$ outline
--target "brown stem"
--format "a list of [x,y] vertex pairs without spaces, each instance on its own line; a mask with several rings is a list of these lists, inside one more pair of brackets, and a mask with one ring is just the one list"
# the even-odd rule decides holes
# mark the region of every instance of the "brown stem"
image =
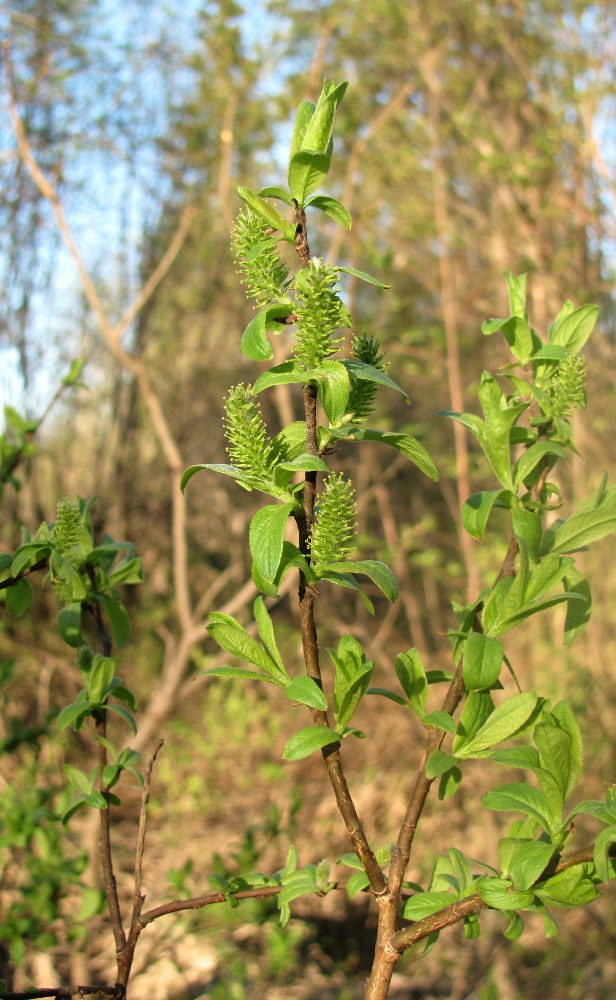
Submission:
[[308,266],[310,261],[310,252],[307,235],[306,218],[305,212],[298,202],[294,200],[294,215],[293,219],[295,227],[295,233],[294,246],[302,268]]
[[[228,897],[223,891],[217,891],[202,896],[189,899],[170,901],[140,915],[139,922],[142,928],[153,921],[167,914],[202,908],[209,905],[213,905],[226,902]],[[244,890],[238,890],[232,894],[234,898],[239,900],[243,899],[266,898],[273,897],[279,894],[283,887],[279,885],[262,886]],[[328,891],[339,890],[346,890],[347,883],[342,881],[328,883]]]
[[[386,879],[368,843],[344,774],[339,742],[323,747],[322,753],[337,805],[345,823],[348,835],[367,875],[374,893],[380,896],[386,889]],[[300,573],[299,593],[300,624],[306,673],[322,688],[317,631],[314,618],[314,592],[307,586],[304,574]],[[310,561],[310,534],[313,518],[316,493],[317,472],[306,472],[304,480],[303,512],[294,516],[298,527],[300,551]],[[316,456],[318,452],[317,429],[317,388],[313,385],[305,385],[303,389],[306,430],[306,452]],[[306,229],[306,216],[302,208],[294,202],[295,248],[302,266],[309,266],[310,253]],[[310,709],[314,724],[329,727],[328,713],[315,709]]]
[[[459,922],[465,918],[490,908],[483,900],[478,892],[471,896],[456,902],[429,916],[399,931],[390,942],[390,949],[400,955],[404,951],[426,937],[435,932]],[[594,844],[567,854],[556,866],[552,874],[557,874],[573,866],[592,861],[594,852]],[[543,872],[535,885],[545,880],[546,876]],[[616,845],[612,845],[610,852],[612,857],[616,851]]]
[[26,992],[0,992],[0,1000],[38,1000],[44,998],[57,998],[61,1000],[65,998],[79,997],[88,995],[104,995],[120,1000],[126,995],[116,983],[114,986],[77,985],[68,987],[35,988]]
[[[99,783],[100,791],[106,801],[106,807],[100,810],[100,826],[99,849],[109,916],[116,948],[116,953],[119,957],[126,945],[126,939],[119,902],[116,879],[114,874],[111,841],[109,792],[103,782],[103,775],[107,762],[107,751],[103,742],[99,742]],[[98,736],[104,739],[106,735],[106,711],[94,713],[94,719]]]
[[[113,866],[111,839],[110,808],[110,792],[104,781],[104,772],[108,762],[107,750],[105,746],[107,723],[107,712],[104,708],[93,713],[93,717],[98,738],[98,756],[99,790],[106,802],[106,807],[100,810],[100,832],[98,844],[110,922],[114,938],[118,960],[126,946],[126,940]],[[95,621],[104,657],[110,656],[112,649],[112,639],[103,617],[100,605],[96,601],[88,607]],[[90,580],[95,587],[94,571],[90,569]]]
[[8,578],[0,582],[0,590],[8,588],[15,585],[21,579],[41,569],[46,569],[49,564],[49,560],[47,556],[31,566],[20,571],[17,575],[8,577]]
[[128,938],[122,952],[118,954],[118,983],[125,988],[128,983],[136,946],[141,931],[145,925],[140,918],[145,895],[142,891],[142,868],[145,845],[147,818],[147,809],[151,784],[153,768],[157,756],[165,741],[160,738],[149,760],[144,778],[141,802],[134,874],[134,886],[132,915]]
[[[415,833],[434,779],[428,778],[426,772],[427,763],[434,750],[440,749],[445,737],[445,731],[430,727],[428,732],[414,787],[411,793],[397,843],[391,858],[387,891],[378,901],[380,905],[374,963],[366,987],[365,1000],[386,1000],[389,990],[395,962],[405,948],[399,949],[393,946],[391,942],[399,940],[399,907],[404,876],[408,865]],[[442,706],[442,710],[453,716],[464,695],[464,686],[461,662],[457,667]],[[514,565],[518,550],[517,539],[512,540],[497,579],[515,573]],[[535,488],[538,497],[545,483],[547,468],[542,473]],[[458,916],[452,916],[451,923],[457,922],[467,914],[458,908]],[[481,627],[477,619],[475,628]]]

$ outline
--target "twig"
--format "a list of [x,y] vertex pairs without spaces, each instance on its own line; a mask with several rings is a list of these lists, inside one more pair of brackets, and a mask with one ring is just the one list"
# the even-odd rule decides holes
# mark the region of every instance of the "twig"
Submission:
[[116,985],[112,986],[77,985],[68,987],[35,988],[26,992],[0,992],[0,1000],[38,1000],[38,998],[56,998],[60,999],[93,995],[103,995],[120,1000],[125,996],[125,992]]
[[[218,891],[202,896],[184,900],[174,900],[148,911],[140,916],[139,921],[143,927],[162,916],[185,910],[199,909],[203,907],[228,901],[228,894]],[[266,898],[278,895],[284,887],[280,885],[264,886],[243,890],[233,891],[232,896],[236,899]],[[335,890],[346,890],[347,884],[345,880],[328,883],[328,891]]]
[[137,843],[134,879],[134,897],[142,900],[142,866],[145,844],[147,817],[147,813],[153,769],[156,758],[165,741],[161,737],[152,753],[146,769],[142,792]]
[[164,743],[164,739],[160,739],[150,757],[146,770],[142,792],[135,862],[133,904],[132,913],[128,937],[122,950],[118,952],[117,960],[118,964],[118,983],[126,988],[130,976],[135,950],[141,931],[145,925],[140,920],[141,910],[146,896],[142,891],[142,868],[145,845],[147,818],[147,812],[153,769],[156,758]]
[[[368,842],[350,792],[342,764],[339,741],[322,748],[322,754],[340,813],[344,820],[348,835],[367,875],[372,889],[377,896],[385,892],[387,884],[382,870]],[[307,587],[304,575],[300,573],[299,594],[300,624],[306,674],[322,687],[317,631],[314,618],[314,593]],[[304,478],[303,513],[295,516],[298,529],[300,551],[310,561],[310,532],[314,512],[317,472],[307,471]],[[306,430],[306,450],[308,454],[317,455],[317,388],[313,385],[305,385],[303,389]],[[308,266],[310,257],[305,214],[296,201],[294,213],[295,233],[295,248],[302,266]],[[314,724],[329,727],[328,713],[311,707],[310,711]]]
[[[459,922],[469,916],[479,913],[483,910],[492,908],[481,898],[480,892],[458,901],[400,931],[391,938],[389,948],[399,956],[410,947],[429,936],[435,932]],[[565,855],[552,873],[557,874],[573,866],[593,861],[594,845],[590,845]],[[611,845],[610,856],[614,856],[616,852],[616,845]],[[543,881],[546,876],[543,872],[538,882]]]
[[[100,810],[100,827],[99,850],[110,922],[113,932],[117,956],[126,948],[126,940],[113,866],[113,859],[111,843],[110,812],[109,790],[105,786],[103,780],[104,771],[107,764],[107,751],[103,742],[99,739],[99,761],[100,791],[106,801],[106,807]],[[106,735],[106,710],[94,714],[97,735],[104,739]]]
[[48,557],[45,557],[31,566],[24,569],[14,576],[11,576],[0,582],[0,590],[13,586],[23,578],[39,570],[48,568],[49,562]]

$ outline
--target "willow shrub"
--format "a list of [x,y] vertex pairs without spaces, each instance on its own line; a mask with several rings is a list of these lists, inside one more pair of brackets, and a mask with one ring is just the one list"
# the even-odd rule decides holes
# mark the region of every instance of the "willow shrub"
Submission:
[[[366,440],[397,450],[429,478],[438,480],[437,465],[416,437],[370,426],[376,392],[407,393],[392,379],[376,334],[356,333],[339,289],[343,274],[386,288],[367,274],[310,255],[307,216],[318,210],[348,229],[352,220],[342,204],[319,191],[331,167],[335,113],[347,87],[326,82],[317,104],[300,103],[289,150],[288,186],[237,190],[245,205],[234,224],[233,245],[242,282],[257,311],[240,340],[243,353],[255,363],[273,359],[272,337],[291,338],[289,359],[228,390],[223,416],[229,463],[194,465],[183,474],[182,490],[196,474],[223,474],[268,499],[251,520],[248,538],[255,588],[254,625],[247,628],[228,614],[211,612],[207,631],[230,659],[205,673],[280,688],[271,710],[282,713],[301,704],[308,718],[281,751],[288,762],[320,752],[352,849],[336,861],[349,869],[346,893],[370,892],[379,914],[374,959],[365,997],[386,998],[395,963],[408,949],[433,945],[445,927],[462,922],[467,938],[477,937],[483,910],[501,910],[505,937],[514,940],[522,934],[524,913],[540,914],[548,936],[556,930],[551,910],[584,906],[598,896],[598,885],[615,877],[612,846],[616,838],[616,788],[608,788],[605,801],[585,800],[571,810],[566,803],[582,776],[582,737],[571,704],[521,689],[506,653],[506,634],[531,617],[565,603],[565,642],[571,642],[589,620],[592,595],[574,555],[616,528],[616,487],[602,486],[567,517],[552,517],[563,501],[550,473],[575,448],[569,416],[586,404],[583,348],[596,323],[597,307],[566,302],[544,335],[532,327],[525,305],[525,276],[507,275],[510,316],[483,323],[483,335],[501,334],[508,344],[512,359],[495,373],[483,372],[478,391],[479,413],[441,413],[462,424],[477,441],[494,488],[471,495],[461,509],[462,526],[474,539],[483,539],[495,508],[507,511],[509,543],[502,565],[494,567],[493,584],[464,606],[454,601],[450,671],[429,669],[414,647],[399,651],[390,688],[371,687],[374,665],[357,637],[347,633],[322,657],[317,638],[317,609],[335,602],[335,587],[353,590],[372,614],[374,586],[391,602],[399,596],[395,575],[383,561],[356,558],[356,504],[353,484],[334,467],[340,443],[361,447]],[[12,554],[0,556],[4,599],[11,615],[24,612],[32,596],[28,575],[37,568],[47,569],[61,604],[57,625],[66,643],[74,648],[84,687],[58,715],[59,727],[88,731],[98,743],[98,765],[89,773],[67,765],[68,794],[60,807],[64,823],[83,806],[101,811],[101,863],[119,965],[115,984],[97,991],[124,997],[139,933],[151,920],[184,909],[265,894],[277,897],[282,926],[287,923],[298,895],[327,893],[334,887],[327,858],[301,865],[292,846],[281,870],[270,876],[246,872],[236,877],[212,876],[213,893],[143,912],[140,872],[151,761],[147,771],[138,846],[132,914],[127,932],[113,874],[110,828],[119,784],[127,771],[139,775],[137,753],[110,743],[105,726],[110,712],[135,729],[136,695],[117,675],[113,651],[128,640],[128,621],[120,589],[141,579],[141,563],[132,545],[93,537],[89,503],[63,500],[54,525],[44,524]],[[408,804],[393,844],[369,844],[345,776],[343,759],[357,739],[371,738],[352,722],[361,699],[370,696],[386,699],[388,711],[405,713],[426,739],[423,753],[409,768]],[[512,823],[488,862],[471,860],[456,846],[435,858],[431,878],[422,886],[405,879],[418,824],[433,782],[441,802],[456,794],[468,761],[481,758],[521,772],[520,780],[497,785],[481,798],[481,808],[512,813]],[[288,663],[280,653],[270,610],[289,571],[298,577],[303,664]],[[297,386],[305,416],[271,437],[260,410],[260,395],[281,384]],[[588,814],[603,826],[591,847],[567,851],[576,815]],[[284,241],[296,248],[297,270],[292,274],[279,251]],[[96,622],[97,648],[82,637],[85,614]],[[504,669],[513,675],[518,692],[508,697],[500,678]],[[286,538],[289,520],[295,524],[294,542]],[[345,342],[351,342],[351,356],[341,357]]]

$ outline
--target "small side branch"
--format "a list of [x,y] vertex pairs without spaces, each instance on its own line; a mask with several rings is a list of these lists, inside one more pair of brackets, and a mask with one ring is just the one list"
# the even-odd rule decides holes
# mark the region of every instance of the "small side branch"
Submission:
[[[322,754],[338,808],[344,821],[351,842],[369,879],[371,888],[376,895],[380,895],[386,891],[387,885],[383,872],[367,840],[350,791],[343,768],[339,742],[322,748]],[[301,635],[306,673],[322,688],[318,640],[314,616],[314,594],[306,585],[305,577],[300,573],[299,598]],[[306,472],[304,482],[303,513],[296,518],[298,527],[300,551],[310,560],[310,532],[313,520],[316,492],[316,472]],[[317,388],[307,384],[303,389],[306,426],[306,449],[309,454],[316,455],[318,451],[317,436]],[[309,262],[309,251],[305,228],[305,214],[296,206],[295,216],[296,228],[296,249],[301,261]],[[314,724],[329,727],[328,713],[315,709],[310,709]]]
[[128,937],[123,949],[118,954],[118,981],[123,987],[127,986],[132,966],[135,950],[141,931],[145,925],[140,918],[145,896],[142,890],[142,870],[145,844],[147,821],[147,814],[153,769],[156,758],[164,744],[164,740],[160,739],[150,757],[146,770],[142,792],[135,862],[133,904],[131,920]]
[[24,569],[14,576],[11,576],[0,582],[0,590],[9,588],[17,583],[23,578],[42,569],[47,569],[49,564],[49,560],[47,556],[46,558],[40,560],[31,566]]
[[[478,892],[467,898],[457,901],[437,912],[401,930],[393,936],[389,944],[390,949],[398,955],[435,932],[458,923],[466,918],[491,908],[488,904],[484,902]],[[553,874],[557,874],[573,866],[593,861],[594,845],[589,845],[564,856],[560,862],[555,868]],[[616,851],[616,845],[612,845],[610,852],[612,856]],[[546,877],[542,874],[541,878]]]
[[146,834],[147,818],[147,808],[149,800],[153,768],[158,754],[164,745],[164,739],[160,738],[147,765],[142,792],[139,822],[134,878],[134,899],[142,899],[142,868]]
[[120,1000],[124,1000],[125,991],[117,985],[111,986],[78,985],[61,988],[57,987],[39,989],[35,988],[26,992],[0,992],[0,1000],[38,1000],[44,998],[56,998],[60,1000],[67,998],[89,996],[105,996]]
[[[99,849],[109,916],[116,948],[116,954],[120,955],[126,946],[126,940],[113,866],[111,839],[110,810],[109,793],[103,782],[104,770],[107,764],[107,753],[104,743],[99,741],[99,760],[100,790],[107,803],[105,808],[100,810],[100,826]],[[106,712],[102,711],[95,716],[97,735],[104,739],[106,735]]]

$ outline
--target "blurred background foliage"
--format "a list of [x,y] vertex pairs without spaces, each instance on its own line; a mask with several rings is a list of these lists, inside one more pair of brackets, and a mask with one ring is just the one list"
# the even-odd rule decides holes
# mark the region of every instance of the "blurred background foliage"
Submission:
[[[166,278],[124,334],[122,347],[145,369],[183,463],[179,470],[165,458],[138,380],[109,353],[45,203],[18,157],[6,115],[0,125],[0,383],[5,399],[31,420],[41,415],[71,357],[87,357],[83,388],[64,396],[37,435],[37,454],[20,466],[18,491],[6,488],[0,526],[0,548],[8,553],[19,544],[19,527],[53,519],[58,497],[99,495],[94,514],[98,529],[138,543],[146,581],[128,595],[133,637],[119,658],[140,699],[144,721],[136,744],[147,754],[159,734],[168,742],[156,772],[147,865],[148,904],[206,891],[209,872],[280,868],[291,837],[304,863],[348,849],[316,758],[283,767],[279,753],[300,716],[271,714],[277,694],[192,678],[217,655],[202,625],[210,610],[224,609],[248,622],[251,598],[247,527],[259,501],[222,477],[201,476],[187,491],[184,525],[172,500],[183,467],[224,460],[221,403],[229,385],[257,377],[238,349],[250,313],[232,260],[228,232],[239,205],[234,186],[280,183],[294,109],[303,97],[317,98],[323,78],[351,81],[336,124],[337,144],[328,189],[354,216],[350,233],[322,217],[312,219],[311,252],[375,274],[392,286],[385,294],[349,279],[344,289],[358,328],[380,336],[395,379],[410,393],[412,405],[381,395],[378,426],[416,433],[437,460],[442,481],[433,485],[397,454],[344,444],[332,462],[354,477],[358,495],[361,546],[394,566],[404,593],[391,609],[375,595],[374,620],[352,596],[322,594],[318,608],[322,647],[350,630],[366,644],[383,684],[398,652],[416,644],[433,667],[447,667],[451,603],[491,580],[508,541],[495,533],[480,546],[459,534],[458,509],[470,492],[486,487],[476,449],[433,411],[470,408],[483,366],[494,370],[506,354],[480,334],[480,322],[507,309],[503,271],[529,272],[530,318],[543,333],[565,298],[601,305],[600,331],[587,350],[589,410],[575,419],[580,458],[570,459],[560,487],[568,503],[595,489],[604,469],[616,475],[614,361],[614,134],[616,11],[611,0],[413,0],[283,0],[242,4],[229,0],[25,0],[5,5],[1,29],[11,38],[18,105],[37,160],[56,184],[70,225],[111,321],[116,321],[161,258],[188,204],[198,212]],[[52,718],[77,689],[76,669],[54,629],[56,606],[50,586],[39,586],[32,613],[0,623],[2,726],[0,733],[0,954],[13,984],[103,979],[112,956],[101,915],[95,827],[78,815],[65,836],[52,825],[63,762],[92,751],[85,740],[59,739]],[[133,997],[361,997],[369,919],[365,902],[333,897],[297,906],[304,918],[282,936],[267,904],[212,909],[145,932]],[[401,962],[393,996],[501,1000],[612,997],[616,978],[609,899],[563,919],[560,937],[547,944],[534,924],[513,948],[500,936],[498,915],[488,914],[482,937],[461,947],[457,931],[423,963]],[[607,546],[587,559],[596,608],[586,636],[563,652],[560,614],[514,632],[506,651],[526,683],[557,699],[563,689],[581,715],[587,750],[585,798],[613,779],[616,572]],[[360,721],[370,737],[347,752],[347,765],[370,838],[378,845],[395,838],[421,737],[401,714],[368,704]],[[451,802],[429,802],[411,878],[426,877],[434,852],[456,844],[494,863],[498,819],[476,809],[491,775],[475,767]],[[117,812],[120,885],[128,886],[139,789],[128,784]],[[283,386],[263,401],[271,433],[301,414],[298,395]],[[274,611],[290,664],[299,656],[293,595]],[[284,360],[286,346],[281,336],[275,360]]]

